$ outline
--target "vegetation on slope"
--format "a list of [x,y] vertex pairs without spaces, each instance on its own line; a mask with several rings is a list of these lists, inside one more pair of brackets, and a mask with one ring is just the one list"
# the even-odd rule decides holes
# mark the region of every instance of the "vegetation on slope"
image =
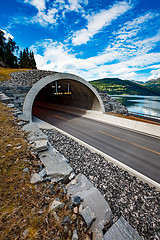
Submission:
[[123,80],[116,78],[105,78],[103,79],[91,81],[90,82],[97,90],[101,92],[105,92],[111,95],[120,95],[124,94],[133,95],[146,95],[150,96],[159,95],[158,91],[151,89],[150,88],[134,82],[132,82],[128,80]]
[[156,78],[158,79],[155,79],[148,81],[143,85],[152,89],[153,90],[157,90],[155,91],[159,92],[160,95],[160,78]]
[[[39,161],[31,151],[26,139],[24,132],[20,130],[16,122],[9,109],[0,103],[0,166],[0,240],[31,239],[38,239],[42,240],[53,239],[71,239],[74,230],[76,228],[80,239],[85,239],[87,229],[85,225],[82,226],[82,216],[74,214],[72,209],[67,207],[72,203],[66,198],[62,185],[54,185],[48,182],[36,184],[37,185],[30,184],[30,173],[37,172],[41,164]],[[61,202],[65,203],[63,210],[57,210],[53,212],[48,211],[49,206],[55,198],[59,198]],[[65,216],[69,216],[69,221],[63,225],[62,223]],[[29,171],[22,171],[27,168]]]

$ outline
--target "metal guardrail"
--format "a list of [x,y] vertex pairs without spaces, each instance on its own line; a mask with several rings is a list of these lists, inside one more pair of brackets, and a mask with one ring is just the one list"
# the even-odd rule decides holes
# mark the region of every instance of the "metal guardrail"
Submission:
[[135,112],[133,112],[129,111],[129,114],[137,115],[143,117],[153,119],[159,120],[160,122],[160,116],[157,116],[146,114]]

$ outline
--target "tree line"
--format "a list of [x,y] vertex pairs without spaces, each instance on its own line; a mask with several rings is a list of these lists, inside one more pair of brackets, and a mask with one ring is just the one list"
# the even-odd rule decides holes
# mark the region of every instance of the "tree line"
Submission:
[[[29,51],[28,48],[24,49],[25,50],[19,52],[19,48],[16,43],[15,41],[14,41],[10,38],[6,39],[2,30],[0,30],[0,61],[3,61],[7,67],[14,68],[22,68],[37,69],[33,51]],[[18,52],[19,53],[19,57],[16,56],[18,56]]]

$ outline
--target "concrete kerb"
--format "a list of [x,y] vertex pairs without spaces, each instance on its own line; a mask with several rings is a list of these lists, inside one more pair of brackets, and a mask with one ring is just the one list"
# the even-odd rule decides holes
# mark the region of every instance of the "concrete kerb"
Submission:
[[24,101],[23,108],[23,112],[30,121],[32,121],[32,108],[35,98],[41,89],[43,88],[50,83],[54,82],[55,81],[66,79],[69,79],[81,83],[90,89],[94,94],[98,100],[100,105],[100,110],[101,112],[105,112],[105,109],[101,98],[98,93],[92,85],[87,82],[87,81],[80,77],[72,74],[66,73],[55,73],[55,74],[47,76],[48,77],[43,78],[33,85],[33,86],[28,92]]
[[160,138],[160,125],[157,125],[144,122],[132,120],[133,119],[127,119],[115,116],[99,113],[94,114],[94,111],[90,112],[88,111],[86,115],[82,116],[84,117],[98,121],[120,127],[126,129],[130,129],[128,130],[134,131],[148,135]]
[[[71,138],[80,144],[89,149],[93,152],[94,152],[102,156],[108,161],[114,164],[119,167],[128,172],[133,176],[135,176],[140,180],[144,182],[149,184],[150,186],[154,187],[158,190],[160,190],[160,184],[153,180],[149,178],[135,170],[128,166],[115,159],[99,150],[84,142],[73,136],[62,130],[47,123],[47,127],[49,130],[49,125],[51,129],[54,129]],[[35,118],[35,122],[36,121],[38,120],[37,124],[40,126],[43,126],[45,129],[45,125],[43,120],[39,120],[38,118]]]

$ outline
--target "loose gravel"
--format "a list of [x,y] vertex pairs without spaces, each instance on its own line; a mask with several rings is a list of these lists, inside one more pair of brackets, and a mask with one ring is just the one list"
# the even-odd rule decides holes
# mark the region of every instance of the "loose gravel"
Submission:
[[9,87],[28,87],[26,86],[31,87],[37,82],[41,79],[52,74],[57,73],[53,71],[35,70],[27,70],[25,71],[21,71],[10,73],[11,79],[0,83],[0,86]]
[[42,130],[47,134],[49,138],[50,143],[62,154],[68,159],[71,166],[74,170],[76,174],[83,173],[100,191],[108,202],[111,208],[113,215],[113,223],[122,215],[137,232],[147,240],[160,240],[160,193],[154,188],[132,176],[127,172],[121,169],[113,164],[108,162],[101,156],[97,154],[92,152],[88,149],[78,143],[65,135],[55,130]]
[[106,93],[99,93],[100,96],[104,104],[105,110],[107,112],[111,112],[115,113],[128,115],[128,109],[123,105],[115,99],[113,99]]

